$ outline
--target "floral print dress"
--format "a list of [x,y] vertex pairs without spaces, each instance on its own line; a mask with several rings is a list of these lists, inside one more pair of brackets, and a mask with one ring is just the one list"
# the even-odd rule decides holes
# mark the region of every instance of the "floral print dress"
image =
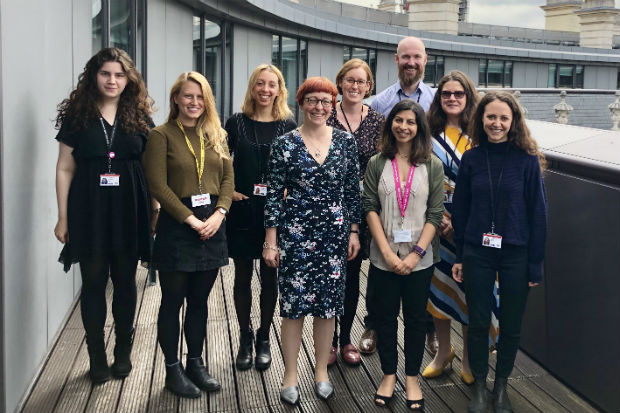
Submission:
[[[359,170],[357,147],[354,139],[349,133],[333,128],[331,147],[323,164],[318,164],[307,150],[300,133],[297,129],[275,139],[272,146],[269,164],[268,191],[265,209],[265,228],[277,227],[280,256],[279,278],[280,298],[280,316],[295,319],[308,315],[324,318],[330,318],[343,314],[344,284],[346,273],[346,259],[351,223],[360,223]],[[287,193],[286,200],[282,201],[286,187]]]

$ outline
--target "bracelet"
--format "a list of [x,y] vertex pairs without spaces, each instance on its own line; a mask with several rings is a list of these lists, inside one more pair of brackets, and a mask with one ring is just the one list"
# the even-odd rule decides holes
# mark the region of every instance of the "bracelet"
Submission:
[[351,229],[350,232],[351,233],[359,234],[359,230],[357,230]]
[[413,249],[412,253],[413,252],[419,256],[421,258],[423,258],[426,254],[426,250],[422,249],[420,246],[416,245],[414,245]]
[[275,247],[271,245],[266,242],[264,242],[263,245],[263,249],[268,249],[272,250],[276,252],[278,252],[278,249]]

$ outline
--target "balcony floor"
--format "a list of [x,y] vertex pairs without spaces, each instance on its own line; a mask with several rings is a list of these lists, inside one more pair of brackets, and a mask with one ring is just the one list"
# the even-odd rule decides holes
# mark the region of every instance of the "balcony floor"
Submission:
[[[336,391],[335,397],[326,403],[318,399],[313,392],[312,366],[314,362],[310,321],[306,320],[300,359],[300,378],[301,404],[297,407],[284,406],[279,400],[279,388],[283,372],[283,363],[280,342],[280,321],[277,312],[271,332],[273,362],[271,368],[262,373],[253,368],[242,373],[234,368],[234,357],[238,348],[239,334],[233,301],[233,268],[231,264],[223,268],[210,296],[207,340],[205,353],[211,373],[222,382],[222,391],[212,394],[203,393],[200,399],[180,399],[164,389],[165,371],[163,357],[157,343],[157,314],[160,298],[160,288],[147,283],[147,271],[140,267],[137,274],[138,296],[136,331],[132,356],[134,370],[125,380],[112,380],[102,385],[93,386],[87,376],[88,359],[78,302],[53,348],[22,408],[21,412],[208,412],[253,413],[286,412],[383,413],[390,410],[374,406],[373,395],[382,376],[378,355],[364,356],[360,367],[350,367],[340,361],[328,370]],[[511,399],[516,412],[599,412],[594,407],[570,390],[525,354],[519,351],[514,369],[509,381]],[[436,379],[421,381],[428,412],[465,412],[472,390],[459,379],[460,358],[456,358],[453,370]],[[390,406],[391,411],[405,411],[403,341],[402,320],[399,320],[399,362],[398,381],[394,399]],[[365,261],[360,279],[360,301],[352,332],[353,342],[357,341],[363,330],[364,297],[368,265]],[[108,307],[106,331],[108,360],[112,361],[114,337],[111,311]],[[462,338],[457,324],[453,322],[452,341],[458,355],[462,354]],[[488,388],[493,380],[495,358],[491,355]],[[255,293],[252,314],[258,314],[258,300]],[[432,359],[427,350],[422,365],[427,365]],[[258,290],[258,280],[254,277],[253,290]],[[253,316],[252,324],[258,326],[258,318]],[[108,287],[108,302],[112,298]]]

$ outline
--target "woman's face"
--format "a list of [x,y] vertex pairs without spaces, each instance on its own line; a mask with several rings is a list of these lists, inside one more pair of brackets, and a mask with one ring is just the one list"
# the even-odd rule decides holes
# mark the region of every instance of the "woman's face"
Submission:
[[185,126],[195,126],[199,117],[204,113],[205,109],[204,99],[200,85],[193,81],[189,80],[184,82],[174,100],[177,105],[179,112],[177,119]]
[[451,80],[445,83],[441,92],[441,108],[448,117],[457,117],[462,113],[466,106],[467,100],[464,89],[460,82]]
[[363,100],[370,87],[366,72],[360,67],[349,70],[340,81],[339,86],[342,91],[342,98],[345,103],[358,103]]
[[305,95],[303,99],[301,107],[300,107],[304,114],[304,123],[313,124],[317,126],[324,125],[331,113],[333,97],[330,93],[322,92],[313,92]]
[[505,102],[498,100],[494,100],[487,104],[485,107],[483,115],[483,128],[490,143],[497,143],[506,142],[508,139],[507,135],[510,129],[513,117],[511,109]]
[[411,110],[404,110],[397,113],[392,122],[391,130],[396,140],[397,144],[407,143],[413,141],[417,133],[418,127],[415,113]]
[[251,94],[253,100],[258,107],[266,107],[271,108],[277,96],[280,96],[280,88],[276,74],[268,70],[261,71],[253,88]]
[[98,71],[96,76],[97,88],[102,98],[107,99],[119,99],[125,88],[128,82],[127,76],[119,62],[111,61],[103,63],[103,64]]

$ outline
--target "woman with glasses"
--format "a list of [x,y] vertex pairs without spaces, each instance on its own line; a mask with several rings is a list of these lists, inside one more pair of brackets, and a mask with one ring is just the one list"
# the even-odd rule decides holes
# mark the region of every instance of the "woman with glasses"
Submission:
[[234,302],[240,329],[240,344],[236,359],[236,367],[241,370],[248,370],[254,364],[252,359],[254,336],[250,321],[250,312],[252,305],[252,294],[251,283],[254,259],[260,259],[260,327],[257,332],[255,365],[258,370],[266,370],[271,364],[269,333],[278,293],[277,284],[277,272],[275,268],[267,266],[262,258],[262,245],[265,237],[264,222],[264,209],[267,192],[266,179],[267,166],[271,144],[275,138],[295,128],[296,124],[291,118],[292,114],[287,104],[288,93],[280,70],[271,64],[261,64],[251,74],[241,112],[228,119],[225,128],[228,134],[228,142],[233,161],[235,184],[230,213],[227,222],[228,255],[233,258],[235,267]]
[[359,232],[360,210],[358,154],[354,138],[346,132],[327,126],[326,122],[330,115],[337,93],[336,86],[324,77],[311,77],[302,84],[297,92],[296,99],[304,115],[304,121],[302,126],[274,140],[269,165],[265,222],[266,232],[263,257],[268,266],[279,268],[281,331],[285,370],[280,396],[285,403],[294,404],[299,402],[297,365],[305,316],[313,316],[313,334],[315,354],[315,391],[319,398],[326,400],[333,396],[334,390],[327,373],[327,366],[334,329],[334,318],[343,313],[344,284],[347,269],[346,261],[355,258],[359,250]]
[[[433,151],[443,163],[444,171],[444,204],[445,210],[439,230],[441,246],[441,260],[435,267],[427,309],[433,315],[439,346],[434,358],[421,375],[426,378],[434,378],[440,376],[452,363],[456,355],[451,345],[450,333],[451,319],[461,323],[464,341],[460,378],[467,384],[472,384],[474,380],[469,367],[467,344],[467,334],[468,314],[464,286],[454,281],[451,274],[455,254],[454,231],[451,224],[452,202],[456,178],[462,154],[470,147],[470,141],[466,133],[470,120],[475,109],[478,98],[473,82],[462,72],[455,70],[445,75],[439,82],[436,93],[427,115],[433,142]],[[491,347],[494,347],[497,331],[497,322],[496,318],[490,330]],[[495,303],[494,310],[498,309]]]
[[[360,59],[355,58],[346,62],[337,73],[336,84],[338,91],[342,98],[332,109],[327,125],[348,132],[354,136],[357,145],[360,170],[360,190],[363,184],[363,179],[368,161],[377,151],[377,143],[384,120],[384,116],[363,103],[363,99],[369,97],[373,88],[373,79],[371,71],[367,63]],[[342,317],[336,319],[336,323],[340,328],[340,338],[335,328],[328,365],[332,365],[336,362],[338,342],[340,340],[340,353],[344,362],[350,365],[360,365],[360,353],[351,340],[350,334],[352,325],[357,309],[359,294],[359,276],[362,260],[367,259],[370,241],[370,236],[365,220],[363,218],[360,227],[360,239],[361,249],[359,254],[354,259],[347,262],[347,275],[345,283],[344,310]],[[373,353],[374,347],[366,350]]]

